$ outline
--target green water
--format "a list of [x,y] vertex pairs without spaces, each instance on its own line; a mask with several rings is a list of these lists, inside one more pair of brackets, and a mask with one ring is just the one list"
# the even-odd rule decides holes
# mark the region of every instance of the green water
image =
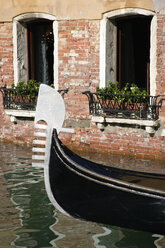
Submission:
[[[32,168],[31,163],[31,149],[25,147],[0,143],[0,152],[1,156],[0,167],[0,248],[12,248],[16,247],[27,248],[39,247],[78,248],[155,248],[165,248],[165,237],[158,235],[115,227],[101,225],[96,223],[92,223],[76,220],[62,214],[54,209],[49,200],[45,191],[43,175],[43,170],[41,169]],[[145,161],[146,168],[150,164],[150,168],[155,167],[155,162]],[[118,162],[123,163],[123,168],[126,163],[126,158],[120,158],[116,158]],[[142,166],[139,160],[136,162],[137,166]],[[157,168],[162,166],[160,162],[158,162]]]

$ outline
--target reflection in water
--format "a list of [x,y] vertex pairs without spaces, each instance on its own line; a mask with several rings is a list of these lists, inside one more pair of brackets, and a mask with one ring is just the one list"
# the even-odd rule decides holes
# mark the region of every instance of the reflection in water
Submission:
[[[107,226],[73,219],[73,218],[66,216],[55,210],[48,200],[45,190],[43,178],[43,170],[34,168],[31,167],[31,149],[29,148],[8,144],[0,143],[0,152],[1,156],[0,167],[0,198],[1,202],[0,207],[0,247],[5,248],[12,248],[16,247],[29,248],[38,247],[77,248],[161,248],[165,248],[165,240],[164,236],[125,229],[123,228]],[[126,165],[126,158],[120,159],[116,157],[114,161],[124,167],[121,161],[123,161]],[[152,169],[155,165],[151,164],[151,161],[145,161],[145,165],[150,162]],[[159,168],[163,169],[163,166],[159,164]],[[136,161],[136,162],[137,166],[141,163]]]
[[[24,185],[27,194],[24,194],[25,191],[14,188],[14,193],[12,196],[13,201],[17,207],[20,211],[19,218],[21,222],[21,227],[16,229],[16,234],[20,237],[15,242],[15,246],[33,247],[37,247],[35,246],[41,247],[41,245],[46,246],[48,242],[54,238],[54,235],[48,227],[53,224],[55,220],[52,215],[53,213],[53,208],[51,204],[49,204],[47,197],[45,193],[44,188],[43,181],[37,183],[37,188],[35,182],[30,180],[27,184],[27,181]],[[46,222],[44,221],[46,217]]]
[[153,234],[152,236],[155,237],[155,242],[154,243],[157,248],[164,248],[165,246],[165,237],[162,235]]
[[[155,237],[152,237],[150,233],[147,233],[138,231],[130,230],[122,228],[116,227],[109,227],[110,232],[108,234],[108,227],[105,229],[105,227],[103,227],[105,230],[105,234],[107,233],[107,235],[103,236],[105,235],[99,235],[99,245],[97,245],[94,247],[101,248],[147,248],[164,248],[165,241],[164,236],[161,236],[161,239],[160,239],[160,235],[152,235]],[[164,240],[160,246],[160,240],[162,240],[163,241]],[[155,239],[156,237],[156,241]]]
[[[54,207],[50,203],[45,192],[44,184],[43,179],[43,170],[35,169],[31,167],[31,154],[30,149],[25,148],[25,150],[22,154],[23,147],[14,146],[5,144],[4,143],[3,147],[1,143],[0,150],[3,158],[0,163],[0,188],[4,190],[0,190],[0,196],[4,203],[4,210],[0,212],[4,215],[6,220],[4,223],[6,228],[5,229],[6,241],[4,240],[1,241],[1,232],[0,233],[0,248],[2,241],[4,246],[11,244],[11,247],[43,247],[48,245],[50,240],[54,239],[54,233],[50,230],[49,226],[53,224],[57,220],[53,217],[53,213]],[[0,223],[0,229],[2,232],[2,228],[2,223]],[[12,241],[11,238],[11,231],[12,233]]]
[[[106,246],[104,245],[99,245],[100,241],[100,237],[104,237],[107,236],[113,232],[109,229],[105,227],[103,227],[103,229],[105,232],[101,234],[97,234],[93,235],[94,245],[96,248],[106,248]],[[111,235],[111,239],[112,241],[112,237]]]
[[73,218],[67,216],[59,212],[57,212],[57,217],[58,221],[54,224],[53,229],[57,235],[57,229],[59,233],[59,238],[55,240],[57,247],[64,248],[74,247],[79,248],[92,248],[96,247],[94,245],[93,236],[100,233],[104,233],[104,232],[103,228],[99,225],[95,223],[92,223],[84,221],[77,220]]

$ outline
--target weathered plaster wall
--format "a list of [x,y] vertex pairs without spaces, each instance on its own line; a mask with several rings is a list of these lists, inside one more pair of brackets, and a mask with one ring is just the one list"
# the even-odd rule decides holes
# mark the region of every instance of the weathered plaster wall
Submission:
[[62,0],[23,0],[0,0],[0,21],[11,21],[13,17],[14,17],[23,13],[34,12],[39,12],[48,13],[56,16],[58,20],[65,19],[101,19],[103,13],[116,9],[125,8],[143,8],[149,10],[154,10],[154,6],[152,0],[123,0],[119,1],[109,0],[92,0],[88,1],[80,0],[69,0],[71,1],[66,0],[60,1]]

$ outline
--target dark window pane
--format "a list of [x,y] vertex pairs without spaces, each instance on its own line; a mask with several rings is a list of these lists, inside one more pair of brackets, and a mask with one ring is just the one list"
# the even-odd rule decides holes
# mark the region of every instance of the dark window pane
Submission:
[[117,29],[118,27],[117,38],[117,79],[122,86],[124,83],[135,83],[141,88],[149,90],[149,74],[150,50],[150,29],[151,17],[131,17],[133,18],[128,18],[117,20]]
[[53,82],[53,58],[54,42],[53,35],[52,22],[48,21],[41,21],[41,20],[37,22],[34,22],[28,25],[28,36],[29,58],[29,79],[34,79],[38,81],[42,82],[46,84],[52,84]]

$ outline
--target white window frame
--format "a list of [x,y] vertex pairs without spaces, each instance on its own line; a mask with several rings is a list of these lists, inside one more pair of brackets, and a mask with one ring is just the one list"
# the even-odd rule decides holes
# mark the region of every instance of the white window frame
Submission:
[[[14,76],[14,84],[17,85],[19,81],[24,80],[22,81],[27,81],[28,77],[27,52],[27,43],[26,45],[27,37],[27,33],[26,24],[30,21],[40,19],[50,20],[53,21],[53,25],[54,43],[54,63],[53,67],[54,73],[54,86],[58,91],[58,23],[55,16],[49,14],[41,13],[27,13],[19,15],[14,18],[13,19],[13,56]],[[24,40],[24,44],[21,44],[21,42],[19,42],[18,37],[19,29],[21,30],[20,34]],[[20,59],[19,52],[23,48],[23,52],[21,57]]]
[[150,95],[155,95],[156,91],[156,72],[157,74],[156,67],[156,53],[157,41],[156,37],[157,23],[157,18],[155,12],[147,10],[136,8],[126,8],[124,9],[116,10],[108,12],[103,15],[103,19],[100,22],[100,82],[99,87],[102,88],[106,86],[107,81],[111,78],[115,78],[116,77],[116,73],[115,68],[113,68],[112,73],[107,71],[109,69],[106,60],[107,62],[106,57],[111,55],[112,57],[112,63],[116,64],[116,56],[114,53],[116,54],[116,51],[112,54],[108,55],[109,50],[108,52],[106,41],[107,29],[111,25],[107,25],[109,21],[117,18],[120,17],[135,15],[153,16],[151,23],[150,38],[150,91]]

